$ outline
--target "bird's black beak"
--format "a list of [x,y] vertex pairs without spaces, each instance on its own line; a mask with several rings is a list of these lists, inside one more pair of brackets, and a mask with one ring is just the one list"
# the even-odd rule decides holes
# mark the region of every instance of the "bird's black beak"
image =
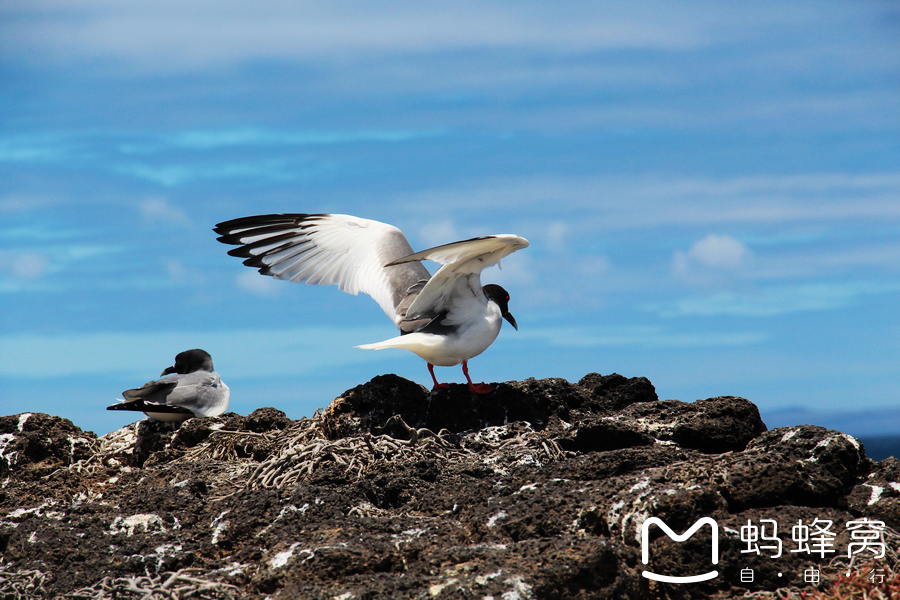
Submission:
[[507,311],[502,315],[517,331],[518,329],[517,324],[515,319],[511,313]]
[[161,376],[165,376],[169,374],[172,374],[177,372],[175,366],[171,366],[167,368],[161,373]]

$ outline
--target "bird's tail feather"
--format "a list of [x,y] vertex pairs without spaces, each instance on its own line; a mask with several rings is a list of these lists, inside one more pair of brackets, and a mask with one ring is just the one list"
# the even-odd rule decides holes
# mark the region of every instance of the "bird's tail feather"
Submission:
[[388,339],[380,342],[355,346],[356,348],[377,350],[389,348],[397,348],[410,350],[414,352],[421,349],[431,347],[440,342],[437,335],[422,333],[416,332]]

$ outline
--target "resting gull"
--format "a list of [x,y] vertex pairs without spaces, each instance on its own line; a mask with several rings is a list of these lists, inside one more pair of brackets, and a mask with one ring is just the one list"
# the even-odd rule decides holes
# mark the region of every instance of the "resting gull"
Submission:
[[161,373],[161,378],[147,383],[140,387],[123,392],[124,401],[108,407],[108,410],[142,411],[152,419],[160,421],[183,421],[192,417],[208,417],[217,416],[225,412],[229,405],[230,391],[215,370],[211,356],[206,351],[199,349],[192,349],[180,353],[176,356],[174,365],[167,368]]

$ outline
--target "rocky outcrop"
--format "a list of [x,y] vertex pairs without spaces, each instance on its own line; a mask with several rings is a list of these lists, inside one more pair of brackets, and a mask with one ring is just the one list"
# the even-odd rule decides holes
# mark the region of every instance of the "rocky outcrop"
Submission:
[[[558,378],[503,383],[491,394],[475,397],[460,385],[432,392],[394,375],[382,376],[348,391],[312,418],[292,421],[273,408],[187,421],[179,427],[144,420],[99,438],[55,416],[28,414],[0,417],[0,595],[5,598],[543,598],[690,598],[739,596],[748,591],[816,588],[803,574],[814,566],[824,574],[856,569],[872,552],[850,561],[848,522],[865,518],[883,521],[888,538],[900,527],[900,465],[894,458],[873,464],[858,441],[840,432],[807,425],[767,431],[754,404],[739,397],[719,397],[694,402],[660,401],[647,379],[589,374],[576,384]],[[679,534],[706,516],[718,525],[719,561],[712,565],[713,530],[705,526],[681,543],[654,527],[647,532],[648,565],[642,561],[642,523],[655,516]],[[834,552],[819,555],[796,551],[803,524],[832,522]],[[714,570],[718,576],[700,583],[666,583],[646,578],[643,571],[682,577]],[[752,527],[762,533],[753,552]]]

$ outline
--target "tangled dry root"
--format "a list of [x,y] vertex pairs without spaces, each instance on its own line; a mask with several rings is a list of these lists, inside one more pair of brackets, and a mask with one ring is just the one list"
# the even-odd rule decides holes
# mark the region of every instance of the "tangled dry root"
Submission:
[[247,487],[266,488],[278,488],[290,486],[311,475],[325,463],[337,463],[351,477],[360,478],[368,468],[377,463],[406,463],[419,460],[438,459],[446,461],[476,463],[498,469],[517,464],[531,463],[537,464],[562,458],[567,455],[554,440],[535,431],[525,424],[491,427],[475,432],[457,435],[442,429],[438,434],[426,428],[413,429],[397,415],[388,422],[406,429],[409,439],[404,440],[385,435],[366,434],[334,440],[325,439],[317,418],[303,420],[296,425],[281,432],[272,442],[283,451],[258,464],[247,481]]
[[0,567],[0,597],[12,600],[28,600],[33,598],[46,596],[46,591],[44,587],[47,575],[38,570],[21,570],[13,572],[7,572],[5,566]]
[[192,574],[200,570],[188,568],[170,574],[168,573],[153,577],[147,576],[121,577],[117,578],[106,577],[92,586],[78,590],[66,595],[67,599],[104,600],[120,600],[132,598],[143,600],[178,600],[190,598],[201,600],[230,600],[240,598],[242,593],[240,589],[230,584],[202,578]]

